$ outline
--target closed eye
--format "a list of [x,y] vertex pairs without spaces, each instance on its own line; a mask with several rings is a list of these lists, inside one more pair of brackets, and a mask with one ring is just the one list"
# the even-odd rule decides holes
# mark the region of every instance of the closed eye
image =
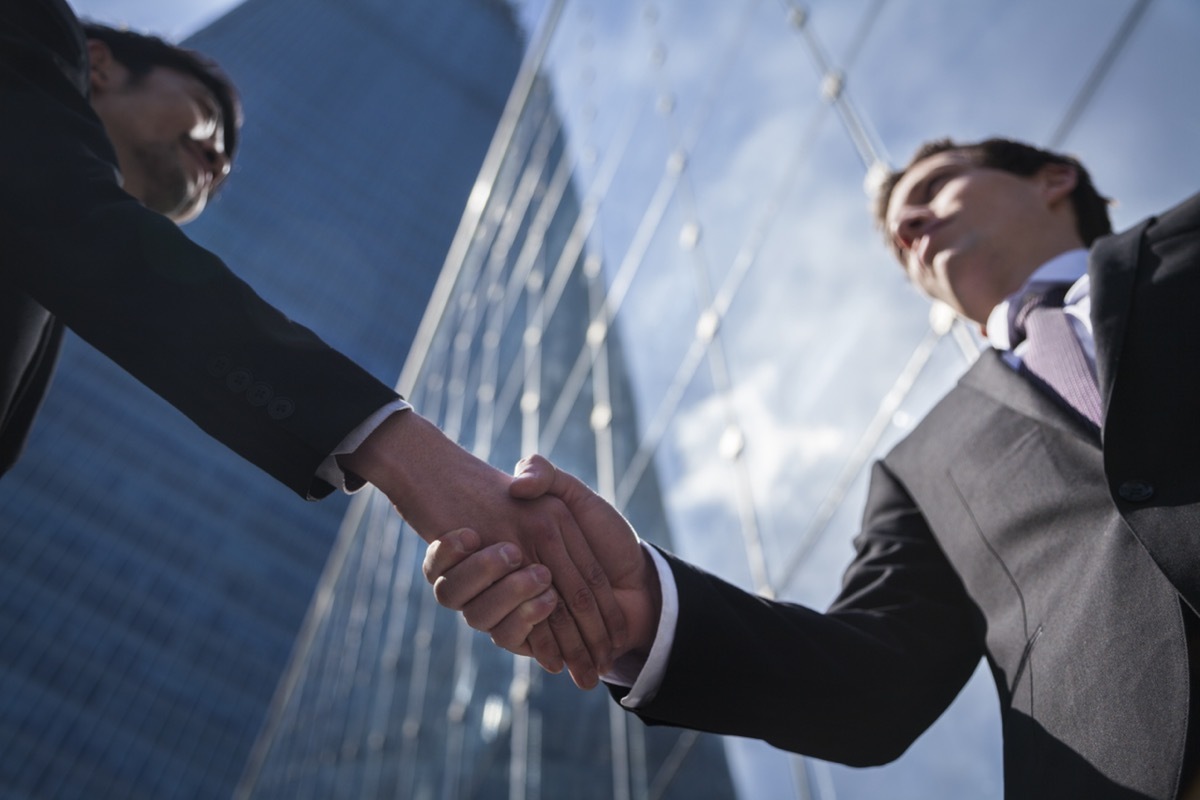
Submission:
[[922,194],[924,202],[928,203],[936,196],[953,175],[949,171],[936,174],[930,177],[925,184]]

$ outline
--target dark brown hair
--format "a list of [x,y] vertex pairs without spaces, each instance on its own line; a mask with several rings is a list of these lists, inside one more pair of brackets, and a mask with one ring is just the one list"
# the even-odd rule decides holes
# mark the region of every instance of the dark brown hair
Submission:
[[86,38],[101,41],[108,47],[114,58],[126,68],[135,79],[144,76],[156,67],[166,67],[196,78],[211,92],[219,104],[223,120],[224,147],[227,157],[232,161],[238,142],[238,134],[242,121],[242,107],[236,87],[215,62],[198,52],[171,44],[158,37],[118,29],[92,22],[84,22],[83,27]]
[[883,231],[888,242],[894,246],[890,233],[886,228],[886,214],[891,195],[898,181],[917,163],[932,156],[949,151],[961,152],[975,165],[1009,172],[1024,177],[1032,176],[1049,163],[1072,166],[1077,172],[1076,185],[1071,195],[1077,231],[1085,246],[1090,246],[1095,239],[1112,231],[1108,210],[1111,201],[1098,193],[1086,168],[1074,157],[1045,150],[1021,142],[1000,138],[991,138],[975,143],[957,143],[949,139],[941,139],[928,142],[921,146],[903,169],[889,173],[882,182],[873,202],[874,221]]

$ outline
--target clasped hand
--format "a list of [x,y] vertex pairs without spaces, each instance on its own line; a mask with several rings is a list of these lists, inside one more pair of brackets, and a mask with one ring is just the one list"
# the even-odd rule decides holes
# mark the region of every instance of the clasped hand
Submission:
[[[483,532],[461,527],[430,543],[423,566],[439,604],[463,613],[468,626],[489,634],[495,644],[514,653],[535,658],[547,671],[558,672],[562,662],[549,645],[562,640],[562,635],[551,637],[540,632],[547,624],[556,633],[569,625],[569,613],[561,599],[558,572],[549,562],[536,563],[525,560],[514,545],[503,542],[489,543]],[[528,503],[558,498],[569,512],[614,595],[629,634],[614,644],[611,659],[595,662],[601,673],[609,669],[611,661],[629,653],[648,653],[656,631],[661,603],[657,576],[651,560],[627,521],[609,504],[574,477],[537,455],[521,461],[508,489],[510,496]],[[597,684],[597,673],[565,652],[565,663],[577,685],[589,689]]]
[[540,582],[540,592],[552,589],[553,604],[522,637],[531,653],[547,668],[557,672],[565,665],[576,682],[585,688],[596,685],[597,676],[628,643],[628,625],[609,580],[610,564],[593,553],[571,510],[557,496],[519,498],[510,491],[512,479],[456,445],[435,426],[412,410],[392,414],[352,453],[338,458],[343,468],[371,482],[386,495],[409,525],[428,543],[449,530],[472,529],[474,533],[438,543],[437,551],[449,558],[456,549],[469,545],[501,558],[509,570],[536,564],[532,577]]

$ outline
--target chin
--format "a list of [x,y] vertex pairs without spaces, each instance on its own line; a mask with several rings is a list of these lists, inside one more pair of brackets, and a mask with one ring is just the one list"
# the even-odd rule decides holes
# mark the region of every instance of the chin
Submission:
[[153,193],[153,202],[146,202],[147,206],[178,223],[184,223],[194,219],[206,208],[207,192],[199,189],[190,176],[181,173],[168,180],[159,180],[158,191]]
[[190,198],[181,206],[174,211],[166,214],[171,219],[178,224],[184,224],[197,218],[203,211],[206,206],[206,199],[203,195],[197,198]]

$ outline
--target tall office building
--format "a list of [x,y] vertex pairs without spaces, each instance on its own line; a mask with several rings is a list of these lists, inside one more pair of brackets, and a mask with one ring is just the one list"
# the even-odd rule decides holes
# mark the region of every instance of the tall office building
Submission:
[[[188,421],[77,339],[69,339],[49,398],[22,462],[0,484],[0,797],[215,798],[229,795],[243,767],[348,503],[342,495],[308,504],[209,440]],[[187,233],[219,254],[269,300],[391,384],[396,378],[511,88],[524,48],[510,9],[499,0],[431,0],[398,4],[380,0],[250,0],[186,42],[220,60],[244,93],[247,119],[242,150],[227,187]]]
[[[437,606],[419,568],[425,548],[399,521],[381,493],[365,493],[352,507],[321,591],[239,790],[239,796],[262,798],[577,798],[581,800],[653,796],[676,798],[729,797],[733,791],[720,739],[669,729],[647,729],[613,705],[606,692],[580,693],[565,675],[545,676],[526,659],[514,659]],[[537,77],[535,57],[522,74],[493,152],[479,180],[481,208],[469,209],[430,312],[429,338],[420,338],[424,364],[409,394],[418,408],[481,457],[503,466],[538,448],[615,499],[615,476],[626,474],[638,450],[636,415],[623,344],[605,317],[602,256],[588,247],[596,209],[580,204],[572,174],[573,158],[548,82]],[[650,540],[670,548],[660,489],[653,468],[646,468],[622,508]]]

